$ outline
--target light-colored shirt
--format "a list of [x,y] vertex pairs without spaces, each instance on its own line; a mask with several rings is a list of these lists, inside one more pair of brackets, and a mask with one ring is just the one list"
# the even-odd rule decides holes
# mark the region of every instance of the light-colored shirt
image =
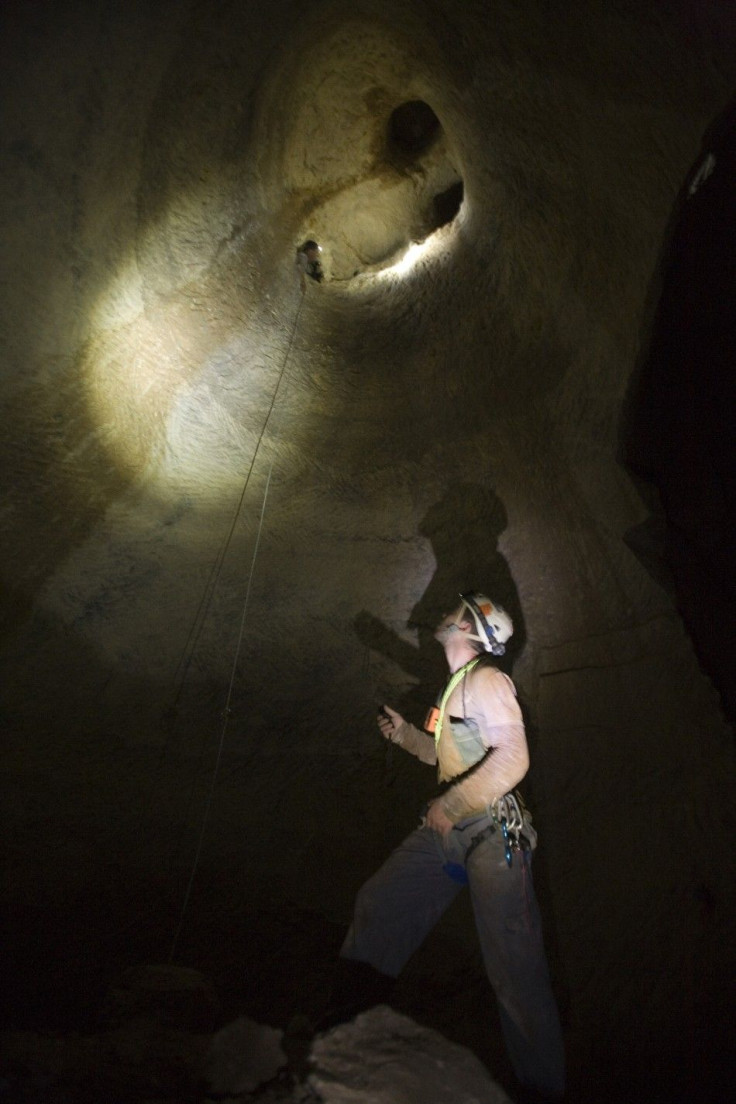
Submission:
[[[424,762],[438,767],[438,780],[452,782],[440,801],[445,812],[453,823],[485,810],[496,800],[514,788],[526,774],[529,766],[528,749],[523,721],[514,686],[510,678],[493,666],[481,665],[469,673],[454,689],[447,700],[442,731],[437,746],[433,737],[405,721],[397,730],[394,741]],[[479,759],[470,769],[459,751],[452,732],[452,718],[464,722],[463,728],[477,730]]]

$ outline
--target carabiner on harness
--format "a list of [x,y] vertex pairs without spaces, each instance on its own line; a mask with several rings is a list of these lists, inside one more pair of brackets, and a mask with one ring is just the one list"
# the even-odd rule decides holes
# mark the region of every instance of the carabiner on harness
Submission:
[[512,847],[509,834],[509,829],[507,824],[506,817],[501,817],[500,824],[504,841],[504,852],[506,861],[508,866],[511,867],[512,863]]
[[519,837],[524,824],[524,818],[518,801],[515,795],[509,792],[495,801],[491,807],[491,815],[493,820],[500,825],[504,840],[505,858],[509,868],[512,863],[513,852],[521,850],[521,846]]

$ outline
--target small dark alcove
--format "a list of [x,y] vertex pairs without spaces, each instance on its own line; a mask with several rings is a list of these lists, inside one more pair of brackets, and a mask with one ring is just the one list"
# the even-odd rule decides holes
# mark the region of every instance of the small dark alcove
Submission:
[[462,180],[457,180],[445,190],[434,197],[433,208],[434,228],[437,229],[452,222],[458,213],[462,204],[464,196],[464,185]]
[[401,104],[392,112],[389,123],[389,149],[391,154],[409,162],[416,160],[420,155],[430,148],[440,135],[442,131],[441,123],[432,108],[425,101],[417,100]]

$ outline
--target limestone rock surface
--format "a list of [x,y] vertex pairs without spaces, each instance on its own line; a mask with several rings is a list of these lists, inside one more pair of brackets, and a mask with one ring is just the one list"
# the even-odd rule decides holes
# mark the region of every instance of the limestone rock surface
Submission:
[[437,1032],[419,1025],[409,1018],[385,1006],[379,1006],[359,1016],[351,1023],[339,1026],[316,1041],[310,1054],[315,1066],[308,1082],[325,1104],[444,1104],[510,1104],[510,1098],[492,1079],[478,1058],[466,1048],[450,1042]]
[[[2,982],[14,1031],[90,1031],[89,1011],[131,965],[166,960],[176,931],[176,961],[218,979],[227,1018],[288,1025],[298,995],[319,1010],[357,889],[410,829],[435,786],[434,774],[397,749],[389,764],[374,719],[383,701],[420,724],[446,673],[432,631],[451,594],[477,586],[512,611],[516,627],[506,659],[528,718],[531,770],[525,784],[540,836],[534,873],[570,1052],[571,1100],[589,1104],[592,1081],[684,1085],[728,1062],[734,917],[734,741],[654,555],[634,551],[651,506],[619,459],[619,426],[657,286],[668,220],[707,131],[736,86],[736,6],[700,0],[206,0],[11,0],[3,5],[0,221],[3,236],[1,298],[0,698],[3,874],[10,968]],[[468,902],[459,901],[405,970],[402,1009],[469,1045],[502,1077],[499,1039]],[[168,1002],[210,1015],[206,994],[144,991],[135,994],[158,1027]],[[308,236],[322,243],[326,280],[300,291],[294,248]]]

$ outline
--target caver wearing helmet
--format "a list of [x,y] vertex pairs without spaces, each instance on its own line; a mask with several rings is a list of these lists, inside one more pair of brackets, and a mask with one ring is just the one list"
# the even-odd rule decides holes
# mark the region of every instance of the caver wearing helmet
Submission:
[[463,609],[467,609],[472,616],[477,632],[469,635],[469,639],[479,642],[483,650],[497,656],[505,655],[505,644],[513,634],[513,623],[511,618],[503,607],[493,602],[484,593],[472,591],[460,595]]
[[296,257],[296,263],[300,276],[303,289],[305,285],[305,277],[308,276],[320,284],[324,277],[320,259],[321,247],[314,239],[307,239],[302,245],[297,248]]
[[564,1090],[564,1049],[555,999],[551,988],[531,874],[532,853],[537,841],[529,812],[515,789],[528,770],[529,756],[522,715],[512,680],[484,655],[501,656],[514,628],[506,611],[479,591],[462,592],[454,609],[435,627],[434,638],[444,649],[449,678],[421,730],[386,704],[377,718],[381,735],[436,770],[441,792],[424,806],[420,823],[358,893],[353,922],[339,954],[345,995],[360,980],[367,1002],[385,1002],[388,988],[464,884],[469,884],[485,967],[496,994],[510,1057],[520,1083],[541,1099],[560,1099]]
[[452,613],[444,617],[434,632],[435,639],[444,647],[449,646],[455,655],[461,650],[464,657],[461,662],[485,652],[497,656],[505,655],[505,644],[513,633],[513,623],[505,609],[480,592],[470,591],[460,595],[461,602]]

